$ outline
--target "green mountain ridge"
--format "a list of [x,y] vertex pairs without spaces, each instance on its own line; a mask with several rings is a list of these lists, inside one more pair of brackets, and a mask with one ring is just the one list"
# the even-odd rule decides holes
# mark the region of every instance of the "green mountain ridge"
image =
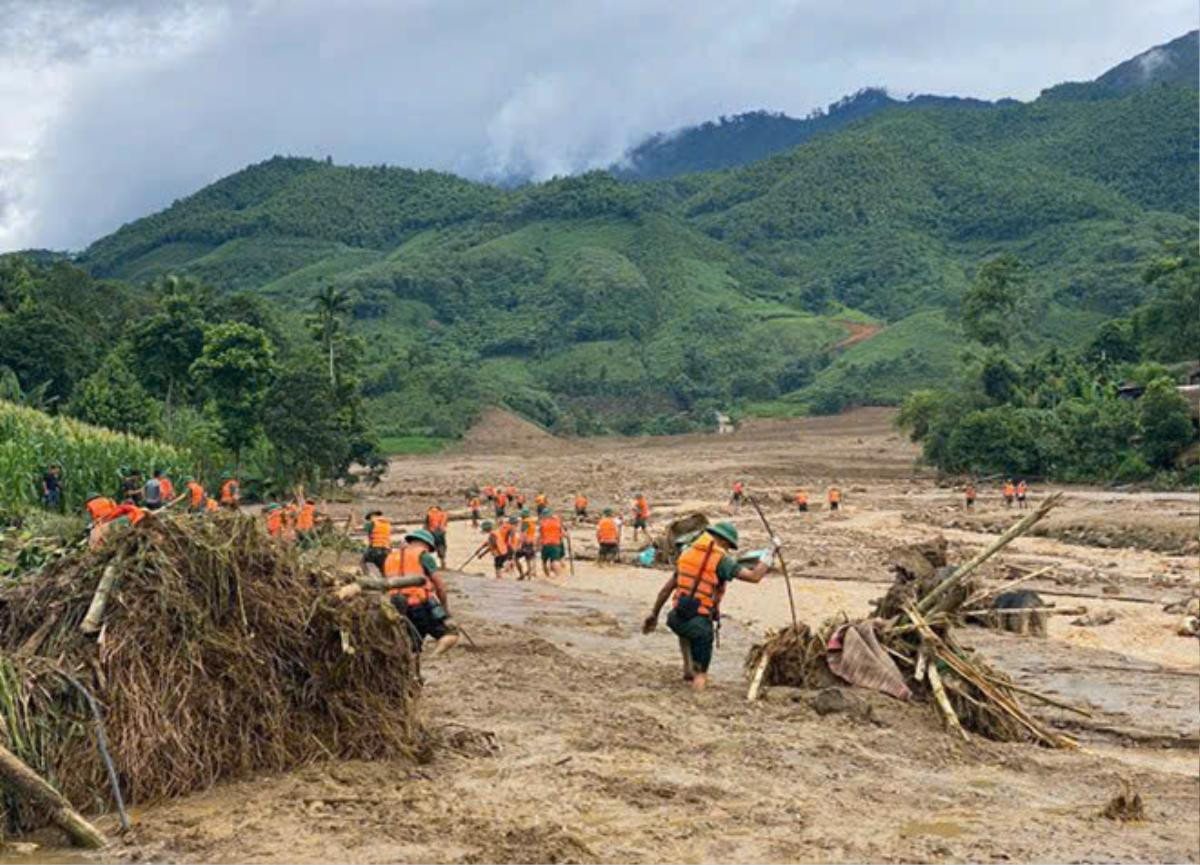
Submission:
[[[1048,344],[1078,344],[1107,317],[1127,313],[1147,297],[1140,271],[1164,241],[1196,232],[1197,130],[1195,86],[1168,80],[1130,88],[1124,72],[1084,98],[1053,87],[1036,101],[972,109],[937,102],[888,107],[743,168],[634,183],[599,172],[505,190],[437,172],[343,166],[282,156],[251,166],[95,242],[77,260],[98,277],[140,282],[174,272],[271,299],[285,325],[295,327],[319,287],[328,282],[351,292],[356,331],[368,340],[366,392],[385,432],[457,434],[484,403],[503,403],[563,432],[666,431],[700,421],[715,408],[777,413],[899,400],[907,390],[945,377],[963,340],[956,318],[959,301],[980,263],[1003,252],[1017,255],[1030,274],[1032,313],[1016,342],[1029,350]],[[841,351],[831,350],[845,335],[842,319],[885,324],[881,335]]]

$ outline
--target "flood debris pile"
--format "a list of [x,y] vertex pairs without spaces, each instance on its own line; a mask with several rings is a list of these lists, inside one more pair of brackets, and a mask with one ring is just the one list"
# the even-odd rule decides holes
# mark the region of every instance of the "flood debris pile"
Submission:
[[897,698],[927,700],[936,705],[948,730],[966,738],[966,729],[998,741],[1028,741],[1055,748],[1075,747],[1076,742],[1035,718],[1021,705],[1020,694],[1069,711],[1087,712],[1017,685],[955,639],[954,628],[960,623],[963,610],[972,608],[984,594],[973,578],[979,566],[1008,543],[1025,532],[1058,502],[1055,496],[1010,528],[995,543],[963,565],[954,567],[947,565],[945,539],[904,548],[892,557],[895,582],[877,603],[872,617],[859,621],[831,620],[815,631],[802,625],[769,633],[765,642],[752,648],[746,663],[752,675],[751,699],[762,684],[813,688],[828,684],[830,678],[888,693]]
[[[198,790],[223,779],[260,771],[281,771],[321,758],[384,758],[410,754],[425,742],[415,709],[420,679],[399,619],[384,606],[363,599],[341,604],[330,591],[331,576],[301,561],[294,549],[272,542],[249,517],[230,514],[204,520],[152,516],[109,537],[101,549],[77,552],[47,566],[41,574],[0,591],[0,742],[55,787],[79,810],[92,813],[114,807],[117,789],[126,803],[145,803]],[[10,831],[40,826],[47,816],[9,790],[0,805]],[[103,731],[114,772],[110,774],[97,744],[98,727]]]

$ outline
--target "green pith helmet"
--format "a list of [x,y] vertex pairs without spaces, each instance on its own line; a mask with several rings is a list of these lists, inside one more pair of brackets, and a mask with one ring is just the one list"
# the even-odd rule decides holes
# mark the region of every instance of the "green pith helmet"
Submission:
[[407,541],[418,541],[427,544],[432,549],[436,546],[436,542],[432,534],[428,531],[424,529],[417,529],[408,533],[403,537]]
[[553,515],[554,511],[548,507],[543,510],[542,517],[548,517]]
[[492,521],[486,520],[482,522],[480,527],[482,531],[490,531],[495,527]]
[[530,516],[531,512],[528,508],[523,508],[520,512],[521,517],[526,517]]
[[726,541],[732,549],[737,549],[739,537],[737,529],[731,524],[727,522],[721,522],[707,528],[707,531],[714,536]]
[[607,507],[603,509],[603,516],[612,516],[613,512],[612,507]]
[[266,511],[272,511],[280,509],[281,505],[277,503],[269,503],[265,508]]
[[638,493],[635,495],[635,499],[641,499],[645,498],[644,494],[642,493]]
[[100,493],[93,490],[93,491],[88,492],[85,502],[89,502],[93,500],[101,497]]
[[514,516],[510,516],[507,523],[514,526],[519,524],[518,518]]
[[378,510],[369,510],[364,513],[364,519],[371,519],[372,517],[377,515],[382,516],[382,512]]
[[187,476],[188,477],[184,478],[184,484],[190,483],[195,481],[195,477],[193,476]]

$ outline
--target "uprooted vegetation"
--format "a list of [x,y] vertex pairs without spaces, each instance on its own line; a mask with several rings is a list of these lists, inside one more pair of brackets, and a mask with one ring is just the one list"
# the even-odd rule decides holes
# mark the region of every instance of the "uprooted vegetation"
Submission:
[[1027,741],[1058,748],[1076,746],[1074,740],[1047,727],[1022,707],[1017,694],[1023,694],[1070,711],[1087,712],[1017,685],[1012,679],[963,647],[955,638],[954,627],[962,622],[962,614],[982,600],[985,593],[972,577],[981,563],[1044,516],[1058,500],[1053,496],[983,552],[958,568],[947,565],[945,539],[903,548],[893,552],[894,583],[877,603],[871,617],[863,621],[829,620],[815,632],[802,624],[776,631],[749,652],[746,665],[753,673],[751,697],[760,684],[816,688],[839,680],[886,693],[897,698],[933,701],[942,715],[947,729],[965,736],[965,729],[998,741]]
[[[326,757],[375,759],[411,755],[425,747],[426,737],[415,712],[420,679],[400,620],[388,607],[363,600],[340,604],[327,589],[331,577],[265,536],[253,519],[232,514],[204,520],[149,516],[138,525],[110,535],[99,550],[77,550],[48,564],[37,577],[0,588],[0,742],[56,787],[79,811],[106,811],[117,800],[104,759],[97,747],[97,726],[103,729],[121,797],[129,804],[141,804],[202,789],[218,781],[260,771],[280,771]],[[8,830],[24,830],[46,822],[39,808],[7,791],[0,805]],[[112,585],[100,620],[94,607],[106,574]]]

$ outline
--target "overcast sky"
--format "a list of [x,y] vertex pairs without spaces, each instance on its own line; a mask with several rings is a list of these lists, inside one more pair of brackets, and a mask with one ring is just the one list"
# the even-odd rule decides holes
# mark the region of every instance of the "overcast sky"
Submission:
[[1196,0],[839,0],[392,0],[0,0],[0,251],[28,247],[75,249],[232,171],[275,154],[331,156],[339,163],[431,167],[483,178],[519,171],[541,178],[609,164],[647,134],[746,110],[766,108],[801,116],[865,85],[885,86],[896,95],[920,92],[1029,99],[1051,83],[1092,78],[1117,62],[1196,27]]

